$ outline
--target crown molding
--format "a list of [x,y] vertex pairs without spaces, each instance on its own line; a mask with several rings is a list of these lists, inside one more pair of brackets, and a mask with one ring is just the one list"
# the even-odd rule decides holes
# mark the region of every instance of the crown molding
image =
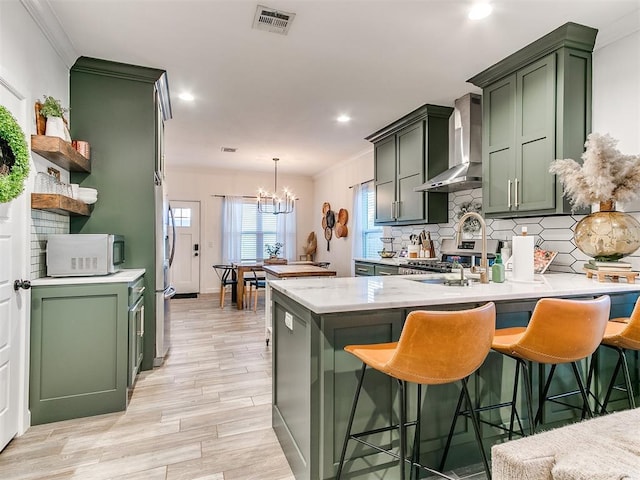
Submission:
[[633,12],[618,19],[605,27],[601,28],[594,48],[594,52],[620,40],[625,37],[634,33],[640,31],[640,8],[638,8]]
[[78,55],[75,49],[48,0],[19,0],[43,33],[53,48],[68,68],[73,65]]

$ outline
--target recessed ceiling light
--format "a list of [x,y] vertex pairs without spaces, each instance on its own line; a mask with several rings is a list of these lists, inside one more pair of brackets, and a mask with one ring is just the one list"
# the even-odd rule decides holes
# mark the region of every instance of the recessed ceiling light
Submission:
[[346,123],[350,121],[351,119],[351,117],[345,114],[341,114],[343,115],[338,116],[336,120],[341,123]]
[[182,92],[184,93],[179,94],[179,98],[186,101],[192,101],[194,100],[194,96],[191,94],[187,92]]
[[490,4],[486,3],[475,3],[469,11],[468,18],[472,20],[477,20],[485,18],[491,14],[493,8]]

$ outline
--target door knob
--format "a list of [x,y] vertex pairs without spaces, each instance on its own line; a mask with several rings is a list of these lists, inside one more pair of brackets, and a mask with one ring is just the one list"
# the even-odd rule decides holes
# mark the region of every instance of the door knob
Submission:
[[14,283],[14,290],[17,291],[21,288],[25,289],[29,289],[31,288],[31,284],[29,280],[15,280]]

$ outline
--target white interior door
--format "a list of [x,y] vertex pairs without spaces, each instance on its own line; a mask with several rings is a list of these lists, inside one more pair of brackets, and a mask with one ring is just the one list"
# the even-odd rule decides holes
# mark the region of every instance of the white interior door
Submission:
[[[22,289],[14,290],[14,280],[27,280],[27,258],[26,247],[28,240],[26,229],[26,196],[23,192],[18,198],[6,203],[0,203],[0,271],[0,451],[4,448],[13,437],[27,429],[27,385],[28,377],[26,372],[27,338],[28,333],[27,322],[30,299],[29,291]],[[23,97],[0,77],[0,104],[9,110],[20,125],[24,133],[28,131],[26,119],[26,103]]]
[[200,202],[186,201],[175,201],[170,201],[175,221],[176,239],[174,259],[171,268],[172,283],[178,294],[198,293],[200,288],[200,260],[201,256],[200,235]]

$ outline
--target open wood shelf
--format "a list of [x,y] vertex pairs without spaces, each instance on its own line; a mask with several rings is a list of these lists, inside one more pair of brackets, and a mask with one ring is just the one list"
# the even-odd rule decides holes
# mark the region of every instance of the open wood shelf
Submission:
[[90,216],[90,206],[78,200],[58,194],[31,193],[31,208],[33,209],[44,210],[64,215],[73,216]]
[[91,168],[90,161],[73,148],[71,144],[58,137],[39,135],[31,135],[31,150],[59,166],[69,171],[91,173]]

